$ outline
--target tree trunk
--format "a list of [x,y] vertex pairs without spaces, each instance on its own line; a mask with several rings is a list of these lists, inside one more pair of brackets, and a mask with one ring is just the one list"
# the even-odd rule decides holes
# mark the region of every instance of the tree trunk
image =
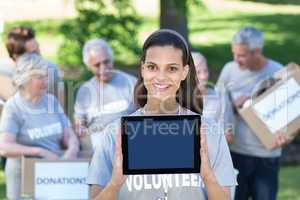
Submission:
[[[165,28],[172,29],[178,32],[188,41],[188,33],[187,14],[186,9],[181,9],[177,7],[176,6],[175,0],[160,0],[160,28]],[[186,4],[186,0],[181,0],[185,2]]]

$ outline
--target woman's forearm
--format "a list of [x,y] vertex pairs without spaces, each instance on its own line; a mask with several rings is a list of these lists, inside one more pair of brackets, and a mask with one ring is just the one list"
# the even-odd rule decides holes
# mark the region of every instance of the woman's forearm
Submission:
[[219,185],[215,177],[214,178],[206,179],[204,182],[207,189],[208,196],[208,200],[230,200],[230,193],[229,189],[223,187]]
[[111,183],[110,183],[102,190],[101,191],[101,192],[94,197],[91,198],[94,200],[116,200],[117,198],[117,194],[119,190],[119,188]]
[[0,144],[0,155],[6,157],[12,157],[29,156],[40,156],[40,148],[36,147],[32,147],[23,145],[16,143],[4,142]]

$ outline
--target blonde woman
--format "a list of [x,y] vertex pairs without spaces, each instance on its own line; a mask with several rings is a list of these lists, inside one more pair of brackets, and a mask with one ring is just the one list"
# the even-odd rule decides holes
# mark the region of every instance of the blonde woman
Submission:
[[25,54],[18,59],[14,79],[14,83],[18,89],[17,93],[6,102],[1,116],[0,129],[0,152],[1,156],[7,157],[7,162],[5,170],[7,193],[7,198],[11,200],[16,200],[20,199],[21,161],[21,156],[30,157],[38,157],[48,159],[73,159],[77,157],[79,146],[77,138],[71,127],[68,119],[64,113],[57,99],[52,95],[47,93],[48,80],[47,73],[47,66],[42,58],[36,54]]

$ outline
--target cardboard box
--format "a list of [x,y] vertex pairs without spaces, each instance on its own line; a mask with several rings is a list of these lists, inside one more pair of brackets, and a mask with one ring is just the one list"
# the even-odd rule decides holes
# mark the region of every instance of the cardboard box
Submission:
[[267,149],[271,149],[272,147],[274,135],[279,132],[291,137],[295,136],[300,128],[300,69],[298,65],[291,63],[273,75],[274,84],[270,87],[265,89],[259,96],[252,96],[250,105],[246,106],[239,110],[239,113]]
[[88,192],[88,186],[86,183],[86,179],[88,172],[89,159],[84,159],[71,161],[61,160],[52,161],[48,160],[32,158],[26,158],[22,157],[22,170],[21,187],[21,191],[22,197],[26,198],[35,199],[56,199],[73,200],[78,199],[82,200],[89,199]]

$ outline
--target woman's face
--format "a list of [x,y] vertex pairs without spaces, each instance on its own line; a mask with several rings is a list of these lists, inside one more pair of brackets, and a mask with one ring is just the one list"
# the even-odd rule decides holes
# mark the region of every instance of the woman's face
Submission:
[[26,40],[25,46],[26,52],[29,53],[37,53],[39,54],[40,52],[39,45],[36,39],[34,38],[32,39],[31,39],[27,41]]
[[146,52],[145,61],[142,65],[142,75],[147,92],[148,98],[154,97],[160,100],[164,100],[172,97],[176,98],[176,93],[180,86],[181,81],[185,80],[189,70],[189,65],[183,66],[182,59],[182,51],[179,49],[172,46],[155,46],[148,48]]
[[43,75],[39,74],[41,75],[33,75],[30,80],[26,83],[25,87],[27,91],[31,91],[29,92],[34,96],[40,96],[46,92],[48,87],[48,77],[47,75]]
[[205,87],[206,87],[209,79],[209,73],[208,68],[205,62],[198,61],[198,63],[196,60],[195,65],[196,71],[198,82],[197,81],[198,87],[202,88]]

